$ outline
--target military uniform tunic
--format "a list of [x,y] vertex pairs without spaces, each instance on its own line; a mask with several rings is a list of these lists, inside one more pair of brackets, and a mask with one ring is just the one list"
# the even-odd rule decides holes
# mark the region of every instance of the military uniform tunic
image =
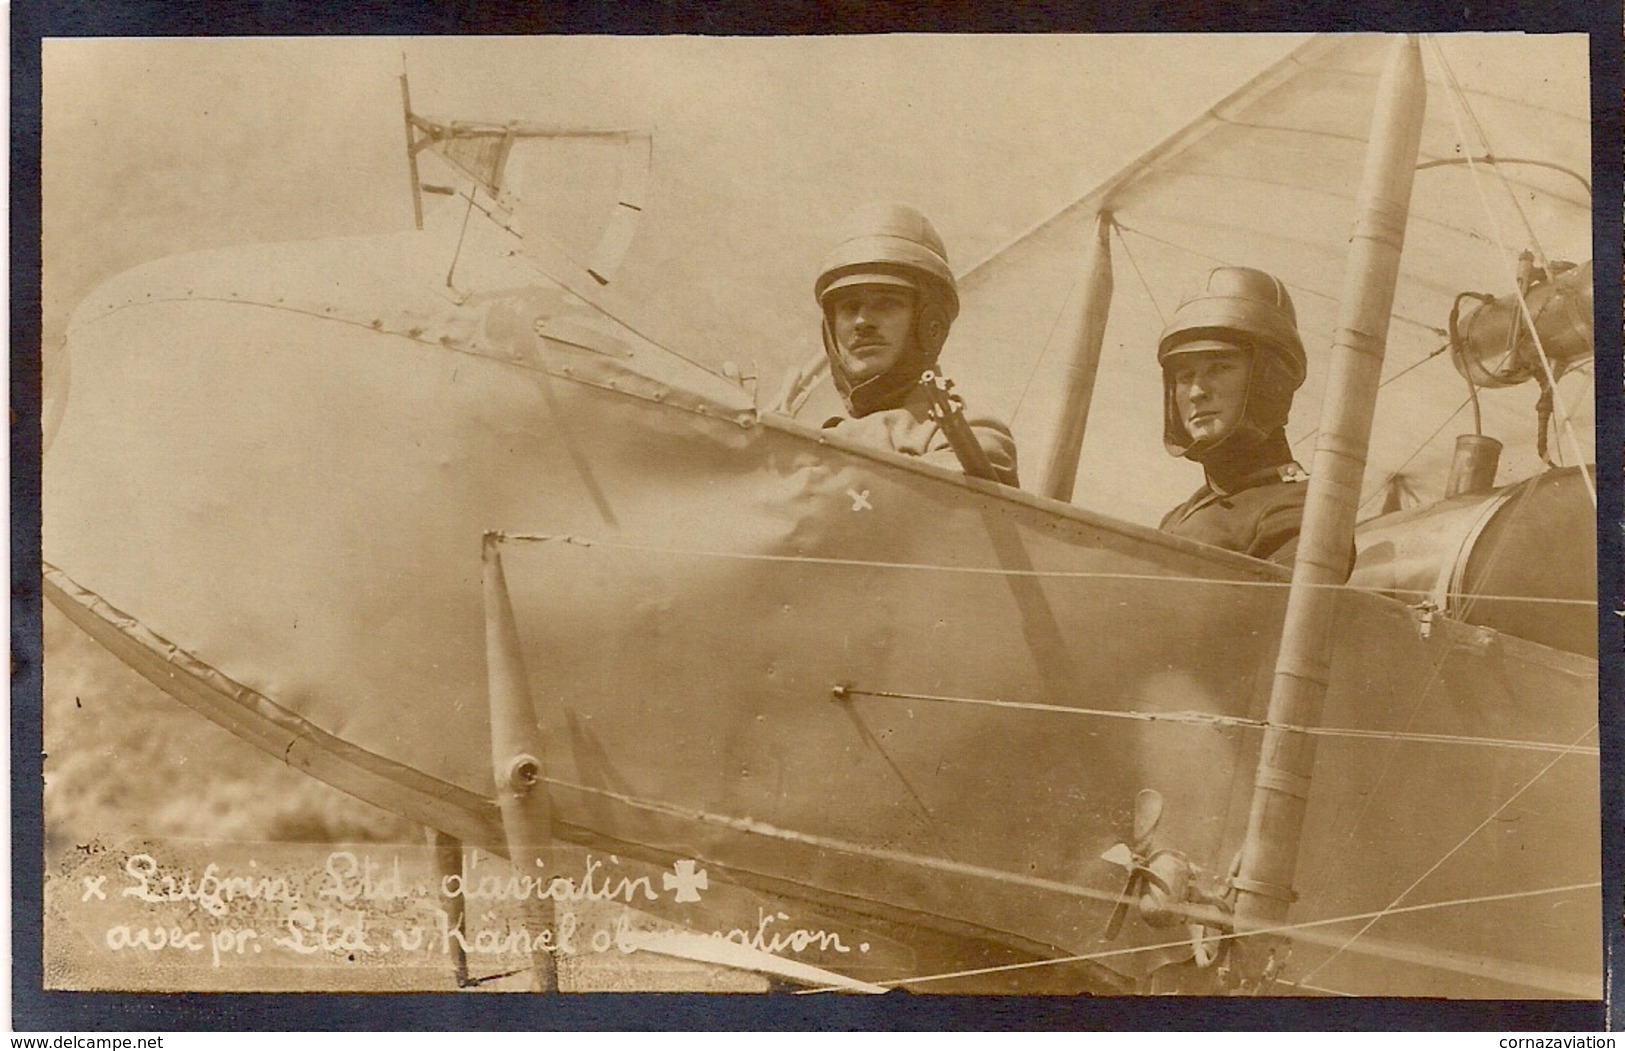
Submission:
[[1301,466],[1293,462],[1261,469],[1243,477],[1231,492],[1215,487],[1211,480],[1162,519],[1160,528],[1169,533],[1266,560],[1285,552],[1300,533],[1308,476]]
[[[924,391],[916,389],[910,392],[899,407],[874,411],[860,417],[838,416],[830,418],[823,426],[855,441],[913,456],[956,469],[963,469],[940,425],[929,417],[930,396]],[[999,481],[1010,486],[1018,486],[1015,443],[1008,426],[993,417],[967,415],[967,422],[991,464]]]

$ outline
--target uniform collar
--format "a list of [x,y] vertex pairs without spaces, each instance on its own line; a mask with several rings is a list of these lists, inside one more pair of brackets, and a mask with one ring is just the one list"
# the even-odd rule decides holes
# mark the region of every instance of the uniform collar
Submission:
[[[1302,467],[1294,460],[1283,430],[1278,428],[1267,435],[1248,441],[1227,440],[1202,460],[1207,487],[1221,495],[1230,495],[1258,485],[1307,477]],[[1246,434],[1238,432],[1231,439],[1244,439]]]
[[1223,497],[1262,485],[1289,482],[1307,482],[1309,477],[1307,470],[1295,461],[1259,468],[1235,478],[1229,479],[1229,487],[1221,488],[1210,475],[1207,479],[1206,487],[1216,496]]

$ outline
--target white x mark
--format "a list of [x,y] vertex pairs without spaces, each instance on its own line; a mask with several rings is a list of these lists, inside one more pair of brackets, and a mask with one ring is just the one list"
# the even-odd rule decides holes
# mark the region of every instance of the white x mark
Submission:
[[93,896],[98,900],[106,900],[102,887],[107,875],[82,877],[84,888],[81,901],[90,901]]
[[854,489],[850,488],[845,492],[852,498],[853,502],[852,510],[855,512],[865,510],[872,510],[873,508],[868,498],[870,491],[866,489],[860,493]]

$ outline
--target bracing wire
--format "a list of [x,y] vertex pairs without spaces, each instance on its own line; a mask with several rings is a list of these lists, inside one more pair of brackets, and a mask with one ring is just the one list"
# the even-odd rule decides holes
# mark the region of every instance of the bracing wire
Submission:
[[[1509,797],[1393,899],[1388,906],[1372,915],[1362,927],[1334,952],[1303,977],[1305,981],[1311,979],[1381,920],[1396,911],[1402,901],[1521,796],[1560,762],[1566,753],[1560,753]],[[1571,748],[1598,730],[1598,724],[1594,724],[1571,742]]]
[[1010,414],[1012,425],[1018,417],[1027,397],[1045,359],[1050,354],[1055,338],[1055,333],[1073,300],[1074,296],[1082,293],[1075,287],[1070,289],[1053,317],[1039,353],[1028,372],[1027,378]]
[[1139,280],[1148,300],[1157,314],[1162,325],[1167,326],[1167,316],[1159,304],[1130,247],[1125,234],[1125,228],[1114,220],[1112,224],[1125,255],[1128,259]]
[[[632,808],[771,839],[883,861],[1052,892],[1102,904],[1121,902],[1121,895],[1075,882],[994,868],[775,826],[757,819],[716,813],[638,797],[618,791],[547,777],[545,782],[555,788],[575,791],[615,801]],[[1392,915],[1411,914],[1599,889],[1600,880],[1405,905],[1391,904],[1384,909],[1285,924],[1248,931],[1245,936],[1296,935],[1335,944],[1317,932],[1321,929]],[[890,980],[874,984],[897,986],[1092,961],[1188,946],[1189,937],[1158,944],[1133,946],[1005,965]],[[1192,908],[1192,919],[1224,923],[1224,917]],[[1212,936],[1215,942],[1243,936],[1219,930]],[[835,986],[803,992],[839,991]]]
[[[1062,957],[881,981],[873,984],[893,987],[926,984],[931,982],[1096,961],[1189,947],[1189,937],[1155,944],[1127,947]],[[1590,882],[1448,900],[1395,908],[1379,914],[1388,915],[1415,913],[1599,889],[1601,880]],[[1251,931],[1247,936],[1295,935],[1325,927],[1361,921],[1379,913],[1359,913],[1277,926]],[[803,995],[842,991],[841,987],[830,986],[796,991]],[[1212,936],[1214,941],[1234,939],[1239,935],[1221,932]],[[1300,987],[1309,988],[1304,978],[1293,983]]]
[[[1451,349],[1451,344],[1446,342],[1427,354],[1379,382],[1378,386],[1379,390],[1426,364]],[[1293,439],[1294,443],[1308,442],[1319,434],[1320,430],[1318,425]],[[1437,437],[1437,432],[1423,443],[1423,448]],[[1406,461],[1407,465],[1421,449],[1420,448]],[[1397,470],[1388,480],[1398,476]],[[1382,484],[1386,487],[1386,481]]]
[[[1445,663],[1461,644],[1453,640],[1434,660],[1430,674],[1407,709],[1404,727],[1412,725],[1442,674]],[[1344,844],[1351,844],[1378,794],[1374,791],[1368,792],[1347,828],[1343,838]],[[1384,783],[1398,756],[1397,750],[1390,749],[1383,758],[1380,766],[1372,780],[1373,790]],[[1503,531],[1497,538],[1484,567],[1487,574],[1499,561],[1506,548],[1504,544],[1507,534]],[[1528,485],[1514,497],[1506,513],[1510,516],[1516,516],[1534,491],[1534,485]],[[1475,606],[1476,596],[1469,596],[1458,612],[1451,614],[1465,620]],[[1324,872],[1324,865],[1332,862],[1335,852],[1328,852],[1321,870],[1304,882],[1306,886],[1316,882]],[[1408,732],[1402,729],[1396,732],[1402,734]]]
[[446,275],[445,283],[448,288],[455,289],[453,279],[456,267],[459,260],[467,230],[468,225],[474,206],[474,197],[471,191],[467,196],[468,204],[463,218],[453,256]]
[[[1228,266],[1237,265],[1232,261],[1179,243],[1138,228],[1117,223],[1120,229],[1130,232],[1149,241],[1159,243],[1197,258],[1220,265]],[[1405,315],[1395,313],[1393,320],[1424,330],[1440,337],[1448,335],[1445,329]],[[1282,281],[1290,291],[1324,300],[1335,301],[1337,297],[1333,294],[1298,284]]]
[[1284,731],[1324,737],[1472,746],[1583,755],[1600,755],[1598,748],[1584,748],[1564,743],[1445,734],[1399,732],[1337,727],[1324,727],[1274,723],[1263,720],[1195,711],[1155,711],[1089,708],[985,698],[949,696],[898,691],[870,690],[851,685],[843,688],[844,695],[897,700],[904,700],[1115,719],[1208,727]]
[[1362,500],[1356,512],[1362,510],[1385,491],[1390,483],[1403,475],[1405,468],[1443,433],[1446,428],[1467,408],[1472,399],[1468,398],[1463,400],[1457,407],[1424,441],[1420,443],[1404,461],[1388,475],[1386,479]]
[[[601,302],[601,293],[589,294],[574,287],[575,283],[554,272],[531,254],[520,251],[518,259],[548,279],[573,292],[591,308],[653,347],[711,375],[722,377],[723,373],[647,333]],[[466,195],[471,207],[479,212],[498,229],[522,243],[531,235],[545,242],[565,260],[584,273],[592,274],[590,269],[578,260],[557,240],[544,234],[525,234],[498,216],[494,211],[475,200],[475,194],[471,192]]]
[[1502,165],[1525,165],[1557,172],[1568,176],[1581,185],[1588,199],[1592,197],[1593,192],[1590,180],[1581,174],[1566,166],[1533,158],[1493,156],[1487,153],[1476,158],[1462,157],[1451,157],[1432,160],[1417,164],[1416,170],[1420,171],[1432,168],[1468,164],[1470,160],[1480,163]]
[[[1524,233],[1536,257],[1537,264],[1543,269],[1549,269],[1549,260],[1543,250],[1536,233],[1509,179],[1500,167],[1502,160],[1493,149],[1483,125],[1468,99],[1468,93],[1455,74],[1442,45],[1436,35],[1429,34],[1428,39],[1448,83],[1447,97],[1451,100],[1452,120],[1461,139],[1464,155],[1459,160],[1475,171],[1477,163],[1484,163],[1493,170],[1523,228]],[[1475,157],[1471,152],[1461,124],[1462,116],[1471,124],[1484,151],[1481,157]],[[1550,166],[1579,179],[1577,173],[1556,165]],[[1531,163],[1526,160],[1517,160],[1512,163]],[[1587,183],[1588,197],[1591,192]]]
[[[1428,363],[1437,357],[1447,352],[1450,348],[1449,344],[1445,343],[1429,353],[1382,380],[1379,384],[1379,389]],[[1318,433],[1318,429],[1313,433]]]
[[[675,547],[572,535],[495,531],[486,534],[494,543],[552,543],[581,548],[606,548],[661,555],[817,565],[872,569],[887,569],[1007,577],[1136,581],[1216,587],[1259,588],[1285,590],[1293,586],[1288,580],[1230,579],[1169,574],[1076,570],[1047,570],[888,561]],[[1585,600],[1512,595],[1483,595],[1482,600],[1588,607],[1596,604]],[[1388,588],[1375,589],[1342,583],[1319,583],[1305,586],[1372,594],[1423,596],[1430,593],[1419,590]]]
[[[1030,370],[1011,416],[1012,423],[1019,414],[1042,363],[1051,350],[1056,330],[1062,317],[1073,301],[1075,291],[1070,293],[1052,321],[1041,351]],[[1166,318],[1151,289],[1122,236],[1122,229],[1113,217],[1111,224],[1128,259],[1139,278],[1148,300],[1165,325]]]
[[[619,541],[604,542],[538,534],[492,534],[497,540],[538,543],[553,540],[586,547],[598,545],[656,553],[834,565],[883,566],[906,569],[1039,576],[1161,580],[1210,585],[1289,586],[1280,581],[1216,581],[1210,578],[1170,578],[1155,575],[1025,570],[1011,571],[979,567],[894,563],[820,557],[708,551],[675,551],[670,548]],[[1346,731],[1341,728],[1325,728],[1325,736],[1359,737],[1430,744],[1474,745],[1548,751],[1560,749],[1559,757],[1568,754],[1590,754],[1590,749],[1550,742],[1536,742],[1411,733],[1406,731]],[[1222,725],[1222,719],[1201,713],[1086,711],[1060,707],[972,698],[952,698],[960,702],[1015,709],[1054,710],[1068,714],[1096,715],[1173,723],[1203,723],[1210,726]],[[1533,600],[1557,605],[1592,606],[1584,600],[1556,599]],[[1435,663],[1434,674],[1422,691],[1424,697],[1441,670],[1448,651]],[[1326,585],[1346,588],[1350,585]]]
[[[1070,292],[1052,321],[1041,351],[1030,370],[1011,416],[1012,423],[1019,414],[1042,364],[1051,350],[1056,330],[1062,317],[1073,301],[1074,292]],[[1166,317],[1123,237],[1122,228],[1113,217],[1111,221],[1112,229],[1117,233],[1119,242],[1139,278],[1148,300],[1165,325]]]

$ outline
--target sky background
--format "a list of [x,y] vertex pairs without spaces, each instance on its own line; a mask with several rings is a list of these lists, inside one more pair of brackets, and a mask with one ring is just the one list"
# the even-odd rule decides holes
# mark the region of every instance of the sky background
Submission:
[[[804,298],[830,226],[855,205],[877,197],[910,200],[931,215],[962,268],[1085,190],[1301,41],[1301,37],[890,37],[872,38],[532,38],[51,40],[45,43],[43,176],[47,335],[93,284],[138,262],[198,247],[406,228],[411,219],[397,76],[409,70],[415,108],[434,117],[653,127],[656,137],[651,208],[660,224],[739,228],[789,263],[761,275],[761,287],[734,293],[771,302]],[[687,195],[712,198],[686,216],[670,214]],[[628,265],[661,258],[657,248],[639,245]],[[682,274],[669,274],[670,298],[681,299]]]
[[[811,285],[836,225],[854,207],[877,198],[913,202],[933,220],[961,272],[1077,197],[1303,41],[1297,36],[1093,36],[744,38],[410,38],[49,40],[43,60],[43,319],[46,415],[63,388],[57,357],[70,310],[99,283],[139,263],[199,248],[405,230],[413,224],[398,76],[408,70],[414,110],[433,117],[652,129],[653,146],[644,212],[614,288],[638,329],[697,361],[757,363],[767,393],[819,346]],[[564,148],[577,180],[561,192],[590,222],[603,202],[591,189],[618,186],[623,157],[602,147]],[[1154,405],[1148,405],[1143,456],[1187,491],[1195,478],[1163,460]],[[977,351],[948,342],[947,365]]]
[[[43,318],[46,418],[64,388],[57,354],[71,309],[100,282],[139,263],[199,248],[409,230],[413,219],[398,76],[409,71],[414,110],[432,117],[651,130],[648,184],[633,242],[611,286],[624,320],[682,355],[710,364],[755,362],[769,395],[792,368],[818,353],[818,317],[810,289],[835,227],[854,206],[879,198],[911,202],[931,217],[961,273],[1073,201],[1304,42],[1303,36],[898,36],[731,38],[704,37],[83,39],[45,41],[43,71]],[[1101,377],[1122,379],[1094,415],[1084,470],[1098,478],[1124,467],[1133,485],[1080,486],[1079,502],[1149,525],[1200,481],[1194,465],[1168,459],[1161,445],[1153,325],[1105,358]],[[1010,302],[1043,319],[1057,313],[1018,282],[966,311],[943,357],[972,406],[1014,419],[1031,488],[1049,431],[1044,399],[1053,383],[1029,378],[1038,343],[1055,368],[1054,324],[1007,336],[994,310]],[[567,254],[586,257],[629,161],[616,147],[583,145],[554,150],[555,184],[523,187],[528,202],[545,201]],[[1496,91],[1541,91],[1542,58],[1506,38],[1476,72]],[[1169,276],[1153,291],[1166,310],[1195,278],[1195,272]],[[1143,291],[1118,257],[1119,309]],[[1458,382],[1442,367],[1447,394],[1440,419],[1463,400]],[[1084,253],[1082,238],[1058,256],[1068,279]],[[1435,396],[1408,381],[1403,389],[1428,416]],[[1197,216],[1247,223],[1199,197]],[[1027,360],[1009,363],[986,348],[1015,342]],[[1316,407],[1301,404],[1298,433],[1312,426]],[[1246,258],[1271,269],[1287,260]]]

